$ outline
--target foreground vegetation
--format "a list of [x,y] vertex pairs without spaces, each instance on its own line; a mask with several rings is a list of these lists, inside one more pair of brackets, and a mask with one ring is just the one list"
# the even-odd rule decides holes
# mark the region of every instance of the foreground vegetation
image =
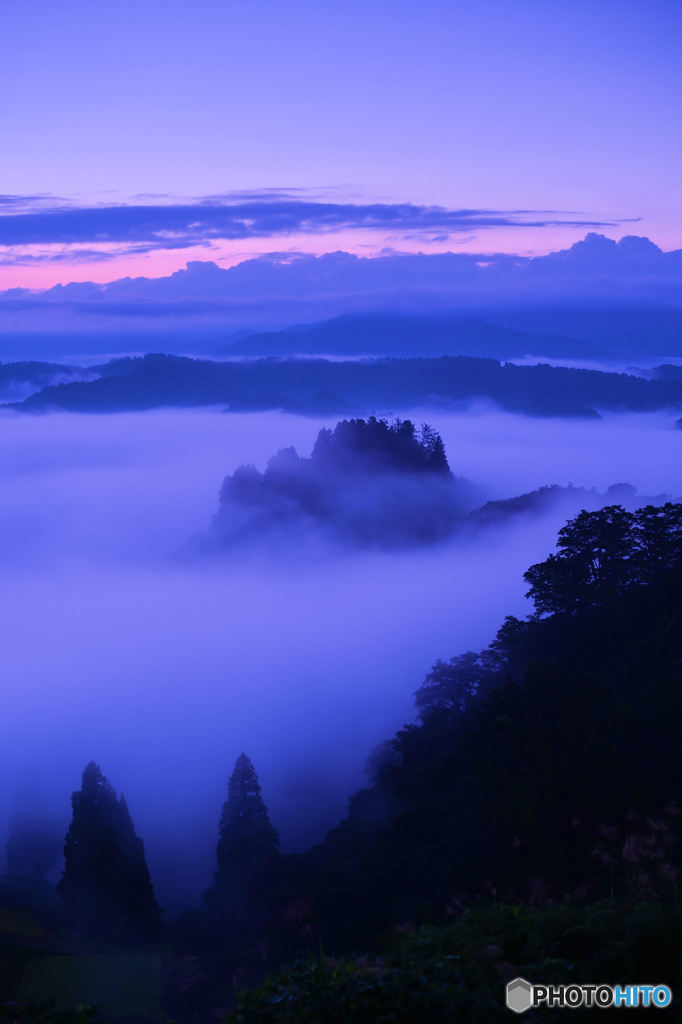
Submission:
[[[409,929],[395,929],[386,941],[382,955],[356,958],[321,956],[298,961],[252,990],[240,992],[238,1009],[224,1017],[225,1024],[347,1024],[381,1024],[392,1021],[415,1024],[427,1021],[456,1021],[461,1024],[510,1019],[504,1004],[504,984],[518,975],[539,983],[593,982],[597,979],[669,979],[673,989],[682,984],[682,913],[656,904],[625,905],[607,901],[588,906],[572,904],[535,906],[503,904],[466,908],[452,924],[443,927],[423,926],[410,934]],[[560,1011],[543,1010],[543,1019],[560,1019]]]

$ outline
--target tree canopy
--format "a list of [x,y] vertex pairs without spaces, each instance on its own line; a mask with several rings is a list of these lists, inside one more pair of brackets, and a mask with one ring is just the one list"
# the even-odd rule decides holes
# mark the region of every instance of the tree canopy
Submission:
[[594,512],[582,511],[559,531],[556,554],[551,554],[545,561],[532,565],[523,576],[530,586],[527,596],[531,597],[538,615],[573,614],[582,608],[603,605],[622,590],[649,582],[657,573],[671,569],[682,557],[682,504],[668,503],[662,506],[647,506],[632,514],[619,505],[611,505]]
[[339,421],[333,431],[325,428],[320,431],[311,456],[313,463],[324,463],[329,468],[350,466],[362,470],[370,466],[374,470],[388,472],[434,472],[449,475],[449,467],[442,439],[437,431],[428,424],[422,424],[418,431],[411,420],[396,418],[392,423],[384,418],[371,416],[366,419],[357,418]]

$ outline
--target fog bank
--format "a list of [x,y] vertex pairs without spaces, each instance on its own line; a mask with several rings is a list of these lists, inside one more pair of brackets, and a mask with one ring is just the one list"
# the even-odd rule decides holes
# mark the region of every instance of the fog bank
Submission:
[[[266,553],[194,562],[188,543],[215,514],[222,478],[246,461],[262,469],[277,448],[293,445],[307,457],[320,427],[335,422],[284,415],[170,411],[112,416],[2,416],[0,450],[4,697],[0,741],[0,833],[4,831],[14,788],[27,774],[41,779],[49,807],[68,823],[70,796],[87,761],[96,759],[115,787],[126,795],[162,903],[172,908],[199,897],[209,875],[226,781],[241,749],[254,760],[274,825],[281,831],[283,849],[299,849],[318,839],[342,816],[348,794],[363,783],[363,764],[372,747],[413,716],[412,695],[435,659],[487,644],[506,613],[526,614],[522,571],[550,551],[561,519],[552,515],[418,551],[385,553],[340,551],[300,559],[295,548],[273,560]],[[555,481],[599,488],[627,479],[645,494],[682,493],[679,452],[682,436],[665,416],[623,416],[592,422],[539,421],[495,413],[483,407],[468,415],[414,414],[441,430],[452,470],[480,484],[487,497],[509,497]]]

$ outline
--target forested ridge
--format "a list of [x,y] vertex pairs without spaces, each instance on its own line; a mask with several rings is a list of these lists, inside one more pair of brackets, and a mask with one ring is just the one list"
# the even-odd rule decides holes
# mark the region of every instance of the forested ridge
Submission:
[[449,408],[487,398],[508,411],[546,417],[596,417],[603,411],[650,411],[682,408],[682,381],[670,374],[654,380],[623,373],[549,366],[502,363],[496,359],[459,356],[424,358],[377,358],[354,361],[332,361],[321,358],[304,359],[274,358],[223,362],[151,353],[143,357],[118,359],[89,368],[89,375],[97,374],[96,379],[48,385],[12,407],[31,413],[59,409],[87,413],[138,410],[166,407],[194,407],[223,404],[231,411],[280,409],[307,415],[355,414],[378,408],[403,410],[425,405]]

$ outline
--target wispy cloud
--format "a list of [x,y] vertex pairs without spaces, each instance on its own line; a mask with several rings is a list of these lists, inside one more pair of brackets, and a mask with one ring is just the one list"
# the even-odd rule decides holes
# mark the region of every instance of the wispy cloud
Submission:
[[457,209],[408,203],[330,201],[291,189],[270,189],[177,201],[172,197],[140,197],[129,203],[78,204],[45,196],[0,196],[0,246],[5,248],[3,263],[22,263],[38,254],[26,252],[27,247],[59,246],[63,249],[43,252],[43,260],[71,260],[76,250],[79,259],[96,260],[102,248],[116,247],[116,255],[179,249],[225,242],[307,235],[323,235],[350,230],[422,239],[426,242],[494,228],[546,228],[559,226],[586,229],[614,226],[623,221],[586,219],[577,214],[537,210]]
[[34,194],[22,195],[0,194],[0,218],[6,215],[12,215],[37,212],[43,209],[51,210],[57,208],[62,208],[69,205],[69,200],[51,195]]
[[[24,246],[11,246],[3,249],[0,242],[0,266],[27,266],[49,264],[81,264],[102,262],[107,263],[119,258],[150,254],[158,251],[161,247],[155,242],[148,243],[106,244],[100,248],[77,245],[61,244],[40,248]],[[191,248],[196,242],[179,240],[169,241],[163,248],[167,250],[179,250]],[[202,246],[206,249],[212,249],[214,244],[207,241]]]

